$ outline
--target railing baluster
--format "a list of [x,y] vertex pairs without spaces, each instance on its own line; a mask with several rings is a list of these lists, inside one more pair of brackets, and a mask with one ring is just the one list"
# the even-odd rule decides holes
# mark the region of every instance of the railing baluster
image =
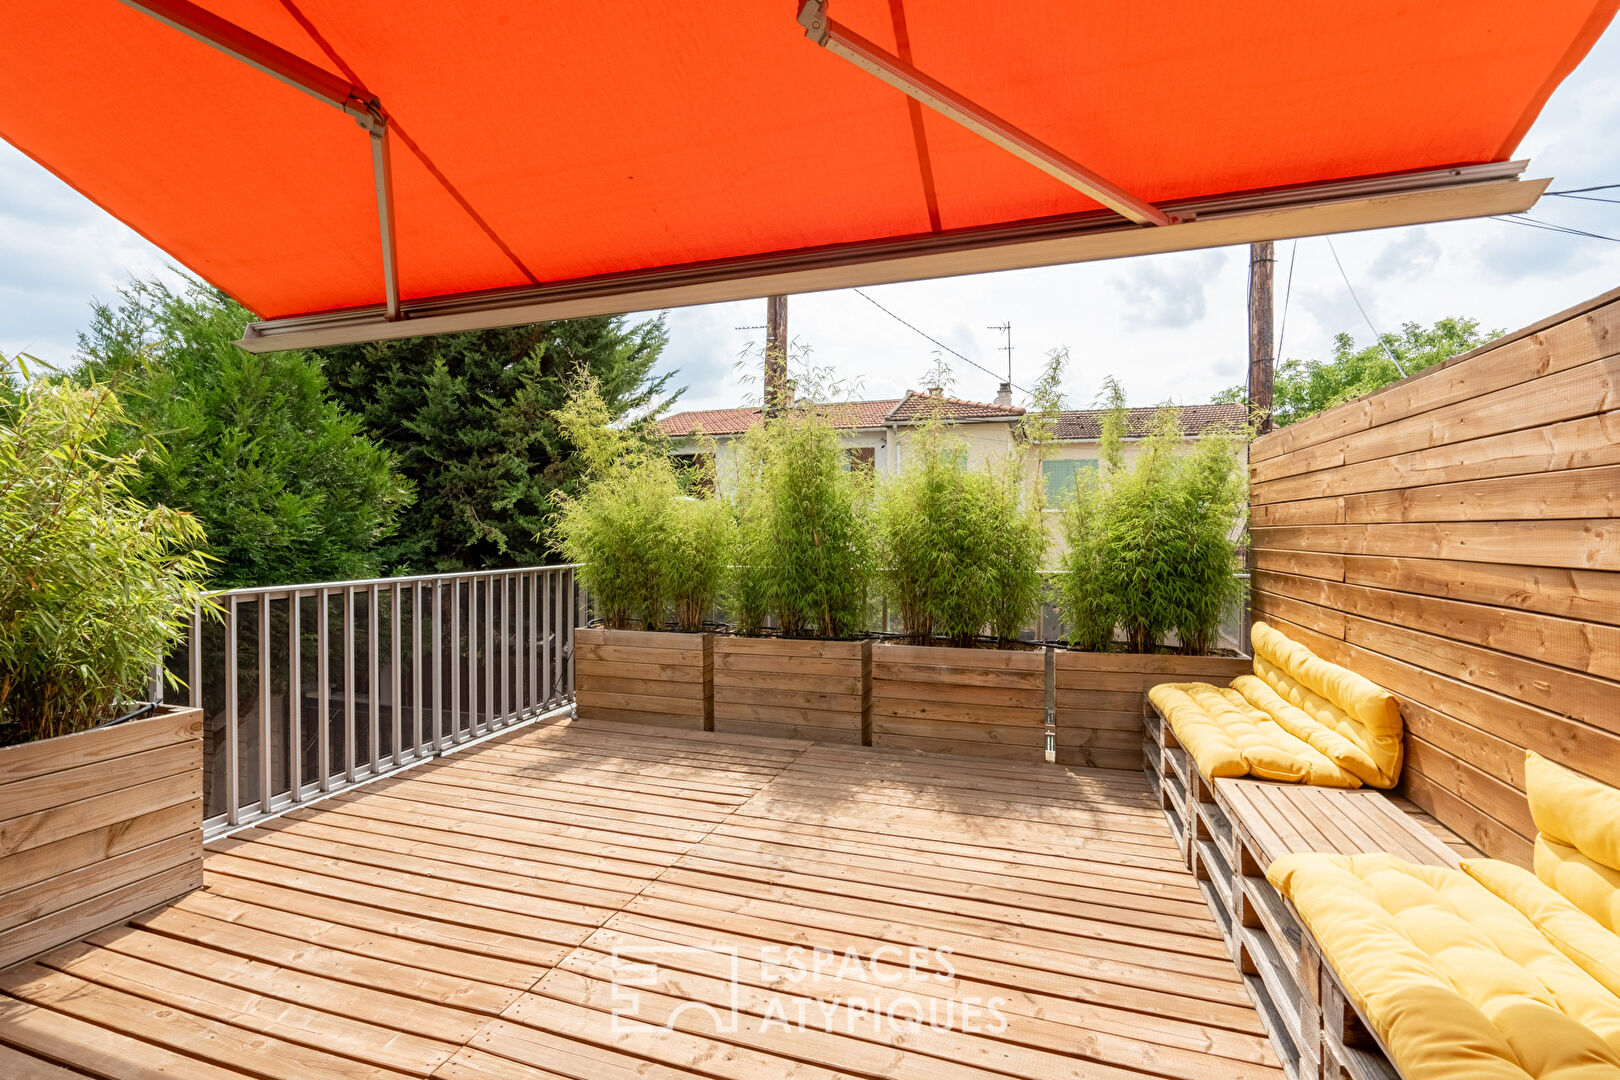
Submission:
[[203,632],[202,611],[200,607],[193,612],[190,629],[190,642],[188,650],[188,700],[191,708],[203,708],[203,690],[202,681],[203,659]]
[[495,591],[495,576],[485,578],[487,601],[485,617],[485,718],[479,732],[488,731],[495,719],[496,701],[495,674],[496,670],[496,652],[495,641],[496,619],[494,599]]
[[401,661],[401,586],[397,583],[393,586],[390,604],[391,672],[391,691],[390,710],[392,741],[392,761],[397,768],[402,762],[402,674],[400,669]]
[[542,681],[545,707],[549,708],[555,699],[552,675],[552,648],[551,634],[553,593],[552,584],[555,574],[549,570],[540,574],[541,604]]
[[226,811],[228,823],[235,826],[240,820],[239,780],[238,685],[237,639],[238,625],[238,607],[236,599],[232,597],[227,610],[225,699],[226,769]]
[[289,786],[292,803],[302,802],[302,706],[301,651],[301,600],[298,590],[293,589],[288,598],[288,635],[289,657],[288,706],[289,721],[287,750],[289,770]]
[[258,603],[258,763],[260,806],[261,813],[270,813],[273,784],[272,769],[273,757],[272,749],[273,739],[270,712],[271,700],[270,601],[267,596],[260,596]]
[[425,715],[423,699],[424,684],[422,679],[423,657],[425,649],[422,610],[423,586],[420,582],[412,584],[412,647],[410,652],[412,676],[412,704],[414,716],[411,741],[414,756],[418,758],[425,756],[423,744],[425,729],[424,725]]
[[529,590],[525,638],[528,646],[528,655],[526,712],[539,712],[542,696],[539,680],[539,659],[538,654],[539,584],[543,571],[531,571],[527,574]]
[[571,699],[575,691],[575,657],[574,634],[577,615],[576,579],[572,569],[565,571],[567,579],[567,609],[565,621],[567,669],[566,693]]
[[318,703],[317,714],[318,733],[317,738],[317,762],[319,792],[330,792],[331,773],[330,748],[330,703],[331,693],[328,589],[323,588],[318,591],[317,658]]
[[379,628],[379,589],[374,584],[370,589],[367,617],[367,645],[368,681],[367,686],[368,708],[368,763],[371,774],[375,775],[381,771],[380,709],[379,662],[380,641]]
[[451,590],[451,615],[452,619],[451,640],[451,711],[447,733],[451,744],[455,743],[460,726],[461,694],[461,642],[460,619],[460,579],[452,579]]
[[442,579],[435,579],[432,586],[433,597],[432,614],[432,649],[433,725],[432,748],[435,754],[442,753],[444,747],[443,738],[443,705],[444,693],[442,635],[444,615],[443,586]]
[[504,725],[518,711],[514,707],[520,700],[517,695],[522,691],[522,671],[518,665],[517,636],[517,623],[512,612],[523,592],[522,585],[518,585],[518,579],[508,573],[501,576],[501,604],[507,618],[507,637],[501,644],[501,721]]
[[354,657],[354,588],[344,589],[344,600],[342,609],[345,689],[344,773],[346,781],[353,784],[357,776],[356,699],[356,675]]

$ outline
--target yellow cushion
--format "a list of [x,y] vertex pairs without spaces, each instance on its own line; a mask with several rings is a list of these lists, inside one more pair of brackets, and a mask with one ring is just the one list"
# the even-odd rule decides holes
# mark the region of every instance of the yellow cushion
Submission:
[[1612,993],[1620,996],[1620,937],[1523,868],[1498,860],[1463,860],[1462,870],[1525,915],[1550,943]]
[[1273,684],[1256,675],[1245,675],[1234,679],[1231,685],[1251,704],[1259,709],[1286,731],[1308,744],[1320,754],[1361,781],[1376,786],[1388,787],[1393,782],[1384,776],[1368,754],[1333,726],[1326,726],[1317,718],[1330,712],[1345,716],[1324,699],[1301,689],[1294,697],[1313,710],[1309,712],[1281,696]]
[[1407,1080],[1452,1080],[1456,1078],[1562,1080],[1613,1080],[1620,1072],[1620,999],[1550,944],[1524,915],[1459,870],[1409,864],[1389,854],[1346,855],[1305,854],[1285,856],[1268,867],[1267,876],[1294,904],[1354,1002],[1370,1022]]
[[1612,932],[1620,934],[1620,873],[1586,857],[1576,849],[1549,839],[1542,833],[1535,841],[1533,864],[1536,877]]
[[1251,705],[1237,690],[1220,688],[1202,682],[1155,685],[1148,695],[1206,778],[1256,776],[1265,779],[1340,787],[1359,787],[1357,779],[1307,744],[1278,725],[1270,716]]
[[[1256,681],[1264,683],[1275,696],[1265,708],[1285,727],[1310,743],[1331,760],[1372,787],[1389,788],[1399,779],[1403,753],[1403,727],[1396,697],[1355,672],[1324,660],[1264,622],[1256,622],[1251,630]],[[1276,699],[1292,707],[1285,713],[1274,712]],[[1253,687],[1245,690],[1245,696],[1255,700]]]
[[1613,870],[1620,871],[1620,791],[1556,764],[1531,751],[1526,754],[1526,788],[1530,811],[1539,832],[1548,840],[1575,849],[1587,858]]

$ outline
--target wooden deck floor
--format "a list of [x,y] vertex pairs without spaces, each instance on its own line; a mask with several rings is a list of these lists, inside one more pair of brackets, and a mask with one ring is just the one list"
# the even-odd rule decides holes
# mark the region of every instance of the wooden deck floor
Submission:
[[0,975],[0,1075],[15,1080],[62,1077],[305,1080],[418,1077],[529,1080],[928,1078],[1200,1078],[1281,1077],[1258,1017],[1139,774],[974,761],[743,737],[689,735],[582,723],[526,730],[289,815],[211,846],[204,890]]

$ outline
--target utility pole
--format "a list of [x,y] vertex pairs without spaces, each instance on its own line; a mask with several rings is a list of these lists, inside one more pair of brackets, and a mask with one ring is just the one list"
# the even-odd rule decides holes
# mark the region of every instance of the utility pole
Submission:
[[1257,421],[1257,431],[1263,433],[1272,429],[1274,349],[1274,304],[1273,281],[1275,259],[1273,241],[1264,241],[1251,244],[1248,310],[1249,326],[1249,349],[1248,392],[1251,421]]
[[767,332],[764,374],[764,396],[763,401],[765,414],[770,415],[780,411],[786,403],[787,385],[787,295],[771,295],[767,301]]

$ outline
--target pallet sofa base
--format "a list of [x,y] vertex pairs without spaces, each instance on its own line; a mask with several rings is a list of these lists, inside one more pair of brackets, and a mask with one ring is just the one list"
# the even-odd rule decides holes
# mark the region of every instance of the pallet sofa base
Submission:
[[1456,867],[1456,856],[1380,791],[1314,788],[1255,780],[1207,780],[1150,702],[1145,705],[1144,770],[1178,844],[1263,1020],[1287,1075],[1298,1080],[1396,1080],[1400,1075],[1289,904],[1265,878],[1265,867],[1282,854],[1311,850],[1344,853],[1391,851],[1413,861]]

